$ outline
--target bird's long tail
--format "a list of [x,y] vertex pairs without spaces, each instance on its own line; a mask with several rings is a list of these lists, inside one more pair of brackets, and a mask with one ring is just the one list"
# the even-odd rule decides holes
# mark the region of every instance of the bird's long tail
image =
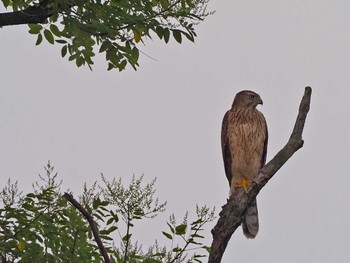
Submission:
[[256,199],[255,199],[251,206],[248,207],[243,217],[242,226],[244,235],[249,239],[251,239],[255,238],[257,234],[259,229],[258,212]]

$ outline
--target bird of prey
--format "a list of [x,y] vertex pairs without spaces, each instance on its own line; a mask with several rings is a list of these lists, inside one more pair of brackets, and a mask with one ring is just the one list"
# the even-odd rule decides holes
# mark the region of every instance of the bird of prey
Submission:
[[[223,119],[221,137],[222,151],[225,171],[230,187],[230,195],[237,189],[242,186],[247,194],[247,186],[258,174],[265,163],[267,150],[268,134],[266,121],[263,114],[255,108],[260,104],[263,104],[263,102],[258,94],[252,91],[244,90],[237,93],[234,99],[231,109],[227,111]],[[248,238],[255,238],[258,232],[259,226],[257,204],[255,200],[246,210],[243,216],[242,225],[244,235]]]

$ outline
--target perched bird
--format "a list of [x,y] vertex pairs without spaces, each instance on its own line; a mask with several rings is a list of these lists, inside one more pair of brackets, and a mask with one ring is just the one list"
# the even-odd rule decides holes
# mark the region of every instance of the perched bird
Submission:
[[[238,187],[242,187],[247,193],[247,185],[256,177],[266,161],[266,157],[268,138],[267,124],[263,114],[255,108],[259,104],[263,104],[263,102],[258,94],[252,91],[244,90],[236,94],[231,109],[227,111],[223,119],[221,137],[222,151],[225,171],[230,187],[230,196]],[[243,234],[248,238],[255,238],[258,232],[259,226],[257,205],[256,200],[246,209],[242,222]]]

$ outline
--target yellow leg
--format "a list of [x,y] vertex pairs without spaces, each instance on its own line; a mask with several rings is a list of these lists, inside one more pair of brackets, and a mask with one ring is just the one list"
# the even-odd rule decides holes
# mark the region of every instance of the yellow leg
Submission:
[[243,188],[246,194],[247,193],[248,193],[247,185],[253,182],[251,181],[253,180],[247,180],[244,178],[243,178],[240,184],[236,184],[237,187],[243,187]]

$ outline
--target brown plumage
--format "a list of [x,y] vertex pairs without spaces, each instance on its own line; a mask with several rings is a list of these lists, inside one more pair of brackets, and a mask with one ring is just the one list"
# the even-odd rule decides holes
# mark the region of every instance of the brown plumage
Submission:
[[[222,149],[225,171],[230,187],[230,196],[238,187],[242,187],[247,191],[246,185],[257,176],[262,166],[265,164],[268,138],[267,125],[264,117],[262,113],[256,109],[256,106],[263,103],[259,95],[252,91],[245,90],[236,94],[231,109],[226,112],[223,120],[221,137]],[[251,206],[247,208],[243,217],[242,226],[244,235],[248,238],[254,238],[257,234],[259,228],[257,204],[256,200]]]

